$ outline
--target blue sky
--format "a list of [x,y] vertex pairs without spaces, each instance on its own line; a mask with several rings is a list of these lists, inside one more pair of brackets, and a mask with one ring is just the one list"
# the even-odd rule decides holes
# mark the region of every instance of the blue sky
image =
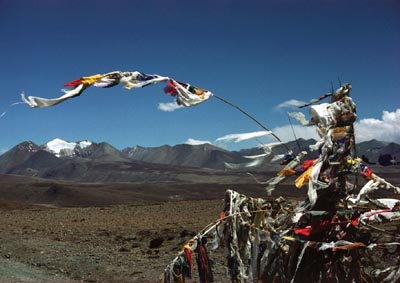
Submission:
[[[97,142],[106,141],[121,149],[130,145],[155,146],[184,143],[189,139],[214,142],[224,135],[261,131],[259,126],[236,110],[213,98],[198,106],[169,112],[158,110],[158,104],[174,101],[163,90],[163,84],[128,91],[119,86],[107,89],[90,88],[78,97],[48,109],[32,109],[25,105],[8,106],[20,100],[21,90],[30,95],[51,98],[60,96],[63,84],[79,77],[119,70],[163,75],[207,89],[241,107],[250,113],[284,140],[293,140],[286,112],[294,109],[276,107],[281,103],[294,99],[306,101],[331,91],[331,82],[337,89],[339,82],[352,81],[352,96],[358,107],[359,140],[371,138],[400,142],[400,78],[400,2],[392,0],[338,0],[182,1],[142,1],[0,0],[0,67],[1,71],[0,112],[8,111],[0,120],[0,152],[4,151],[25,140],[42,144],[57,137],[69,141],[91,140]],[[232,149],[257,145],[257,140],[248,143],[228,144],[222,145]],[[309,136],[315,130],[296,127],[296,136]],[[262,142],[273,141],[263,137]]]

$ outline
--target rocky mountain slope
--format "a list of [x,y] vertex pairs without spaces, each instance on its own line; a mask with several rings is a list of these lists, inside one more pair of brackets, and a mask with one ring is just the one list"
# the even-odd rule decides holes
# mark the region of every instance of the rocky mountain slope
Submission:
[[[136,146],[119,150],[106,142],[96,143],[88,141],[74,142],[67,142],[60,139],[55,139],[41,146],[30,141],[22,142],[7,152],[0,156],[0,173],[20,175],[50,179],[65,180],[84,182],[149,182],[187,180],[193,179],[193,175],[200,179],[211,169],[219,171],[242,171],[275,172],[279,165],[279,157],[287,152],[287,148],[281,145],[271,149],[259,148],[244,149],[240,151],[229,151],[209,144],[195,145],[182,144],[173,146],[147,147]],[[361,143],[357,146],[357,153],[370,163],[380,163],[385,155],[390,162],[400,159],[400,145],[393,143],[386,143],[374,140]],[[308,149],[309,145],[314,144],[314,140],[300,140],[287,143],[288,147],[293,149],[295,153]],[[318,157],[318,152],[309,152],[308,158],[314,158]],[[265,154],[270,149],[270,155]],[[229,175],[230,173],[219,173]]]
[[158,147],[144,147],[138,146],[130,148],[129,147],[122,150],[123,154],[131,159],[151,163],[165,164],[174,165],[194,167],[218,169],[226,169],[225,162],[234,163],[243,163],[247,161],[240,152],[230,151],[208,144],[195,145],[181,144],[172,146],[171,146],[166,145]]

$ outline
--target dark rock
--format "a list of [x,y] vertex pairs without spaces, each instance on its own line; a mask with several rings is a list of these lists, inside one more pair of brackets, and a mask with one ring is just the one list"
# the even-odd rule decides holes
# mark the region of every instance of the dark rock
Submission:
[[193,231],[189,231],[185,229],[181,231],[180,236],[182,238],[190,236],[194,236],[197,234]]
[[130,250],[129,249],[125,247],[122,247],[117,251],[122,252],[129,252]]
[[149,247],[150,249],[159,248],[162,244],[164,242],[164,238],[162,237],[158,237],[153,239],[150,241]]

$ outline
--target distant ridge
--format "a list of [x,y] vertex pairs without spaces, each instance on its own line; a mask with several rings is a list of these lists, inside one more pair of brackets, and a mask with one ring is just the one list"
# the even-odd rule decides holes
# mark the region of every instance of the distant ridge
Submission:
[[0,172],[3,173],[8,173],[8,171],[12,168],[21,164],[28,160],[31,156],[40,150],[41,150],[41,147],[30,141],[25,141],[15,146],[10,150],[6,152],[2,155],[0,157]]
[[[145,181],[149,182],[164,181],[175,181],[191,171],[198,175],[200,169],[231,171],[258,171],[262,172],[273,171],[281,165],[273,159],[286,153],[286,149],[283,145],[272,148],[273,155],[265,156],[265,150],[261,147],[231,151],[209,144],[194,145],[182,144],[173,146],[165,145],[158,147],[146,147],[138,146],[125,148],[121,151],[106,142],[97,143],[89,141],[75,142],[69,142],[59,139],[55,139],[41,147],[30,141],[22,142],[0,156],[0,174],[12,174],[50,179],[82,181],[83,182],[126,182]],[[391,164],[400,160],[400,145],[393,143],[387,143],[375,140],[371,140],[357,145],[357,154],[370,164],[382,162],[382,157]],[[288,142],[287,146],[293,149],[295,153],[305,150],[310,153],[305,159],[312,159],[318,157],[318,152],[309,152],[309,146],[315,144],[316,140],[308,140],[300,139],[296,141]]]
[[41,148],[46,151],[53,154],[57,157],[64,158],[74,158],[76,157],[81,158],[100,159],[112,161],[121,161],[126,160],[126,157],[117,149],[108,143],[105,142],[97,143],[86,140],[77,142],[68,142],[58,138],[56,138],[42,146]]
[[376,163],[379,161],[379,157],[384,155],[388,155],[392,156],[396,160],[400,161],[400,145],[395,143],[391,143],[374,140],[363,142],[362,142],[357,145],[358,154],[360,157],[363,155],[368,158],[369,163],[370,162]]
[[246,162],[246,159],[238,152],[230,151],[208,144],[195,145],[179,144],[180,145],[170,146],[166,145],[158,147],[144,147],[138,146],[130,148],[129,147],[122,150],[123,154],[131,159],[151,163],[175,165],[191,167],[218,169],[225,169],[225,162],[233,162],[235,163]]

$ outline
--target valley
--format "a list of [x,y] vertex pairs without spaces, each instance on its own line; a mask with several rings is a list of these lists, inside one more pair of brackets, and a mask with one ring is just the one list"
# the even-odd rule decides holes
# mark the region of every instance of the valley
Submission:
[[[252,197],[267,198],[264,186],[256,182],[254,177],[262,182],[276,175],[282,165],[270,158],[254,167],[238,166],[235,170],[221,167],[225,163],[247,164],[246,156],[259,154],[261,149],[249,149],[232,155],[227,151],[212,148],[208,145],[203,147],[180,146],[181,151],[168,146],[164,154],[159,147],[153,154],[150,149],[141,149],[137,157],[127,155],[107,144],[85,146],[85,151],[68,151],[68,156],[61,156],[59,152],[50,152],[27,141],[0,156],[0,212],[2,216],[0,220],[0,275],[0,282],[19,283],[66,283],[89,282],[108,283],[127,282],[136,283],[157,282],[165,267],[178,253],[186,242],[205,226],[218,218],[225,191],[231,189]],[[306,189],[296,189],[293,184],[294,177],[290,177],[273,192],[271,198],[282,196],[291,201],[303,200],[307,193]],[[369,164],[370,169],[393,184],[400,184],[400,166],[382,166],[378,164]],[[225,256],[222,252],[211,255],[215,263],[214,273],[216,282],[229,282],[225,267]],[[183,166],[173,163],[177,160],[186,160],[185,155],[193,166]],[[195,270],[193,278],[190,282],[198,282]],[[170,163],[162,163],[161,156],[166,160]],[[360,178],[360,185],[366,182]],[[200,164],[208,164],[209,169]],[[145,155],[154,154],[152,158]]]

